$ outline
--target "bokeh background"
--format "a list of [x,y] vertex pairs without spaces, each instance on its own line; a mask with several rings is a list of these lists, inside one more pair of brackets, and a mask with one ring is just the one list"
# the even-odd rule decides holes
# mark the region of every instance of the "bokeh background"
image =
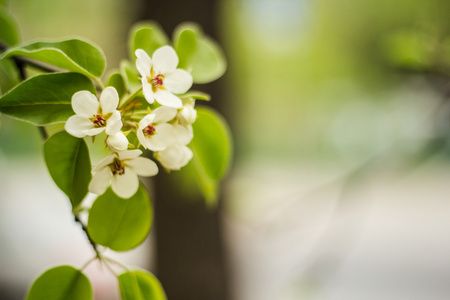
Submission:
[[[212,247],[189,268],[200,276],[174,277],[161,269],[158,239],[153,232],[141,247],[116,257],[128,263],[152,270],[158,275],[170,299],[294,300],[327,299],[439,300],[450,299],[450,172],[449,156],[450,110],[450,2],[441,0],[219,0],[214,1],[44,0],[10,0],[10,11],[20,24],[23,40],[80,36],[97,43],[105,51],[108,72],[118,67],[121,59],[127,55],[127,36],[129,28],[138,20],[150,18],[161,23],[169,35],[177,23],[196,20],[223,46],[229,68],[224,77],[202,89],[212,93],[212,103],[227,119],[234,137],[234,160],[232,168],[222,186],[220,204],[214,212],[197,203],[197,209],[215,218],[217,249]],[[64,263],[80,266],[93,255],[84,235],[72,219],[69,204],[48,175],[43,161],[41,139],[36,128],[1,115],[0,124],[0,299],[23,299],[31,282],[48,267]],[[94,264],[86,269],[94,284],[96,299],[118,299],[115,279],[99,266]],[[197,215],[193,214],[183,220],[195,224]],[[210,255],[220,259],[220,263],[209,261]],[[185,207],[195,204],[186,202],[176,204]],[[189,278],[203,279],[189,284]],[[201,247],[201,238],[194,242]]]

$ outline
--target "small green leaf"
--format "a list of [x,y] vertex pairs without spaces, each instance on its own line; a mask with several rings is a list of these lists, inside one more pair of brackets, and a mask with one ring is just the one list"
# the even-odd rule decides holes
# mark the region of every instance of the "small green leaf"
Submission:
[[153,214],[150,200],[145,187],[141,185],[137,193],[129,199],[124,199],[119,197],[110,189],[96,199],[90,211],[88,222],[88,231],[93,240],[97,243],[116,251],[125,251],[134,248],[143,242],[150,230],[152,222]]
[[13,17],[6,9],[6,8],[0,6],[0,40],[9,46],[12,46],[20,42],[19,28],[17,24],[17,23]]
[[51,42],[41,41],[13,48],[4,53],[0,58],[15,56],[23,56],[44,62],[67,70],[81,73],[89,77],[97,78],[101,76],[105,68],[105,58],[102,51],[91,43],[78,39],[69,39],[71,40],[66,40]]
[[179,25],[174,31],[173,40],[175,49],[179,58],[178,68],[182,68],[191,71],[193,63],[195,59],[195,55],[197,50],[197,40],[198,36],[201,32],[200,28],[194,23],[187,22]]
[[53,123],[66,121],[68,117],[74,114],[71,105],[71,99],[74,93],[81,90],[87,90],[95,94],[95,88],[91,81],[83,75],[78,73],[54,73],[52,74],[44,74],[33,77],[23,82],[7,93],[0,98],[0,112],[4,113],[21,120],[26,121],[38,126]]
[[74,137],[64,131],[55,134],[48,139],[44,144],[44,156],[47,167],[52,178],[56,184],[69,198],[74,209],[82,202],[88,191],[88,186],[91,179],[91,164],[88,149],[85,140]]
[[230,165],[232,154],[232,140],[230,131],[226,122],[217,112],[209,108],[197,108],[197,119],[193,125],[194,133],[194,137],[191,143],[191,147],[194,153],[193,161],[193,165],[196,171],[197,177],[200,187],[208,202],[215,202],[217,195],[217,188],[218,182],[226,173]]
[[219,45],[210,38],[202,33],[201,29],[196,23],[187,22],[179,25],[174,31],[173,37],[175,49],[179,58],[179,68],[183,68],[189,71],[193,77],[194,83],[207,83],[215,80],[222,76],[226,69],[226,59]]
[[137,70],[134,64],[127,60],[123,60],[120,64],[120,72],[128,84],[128,86],[131,92],[133,92],[142,87],[141,81],[139,79],[139,75]]
[[167,45],[169,42],[167,35],[157,23],[149,21],[135,24],[130,31],[129,42],[129,56],[132,61],[136,61],[135,53],[136,49],[142,49],[148,53],[151,56],[155,50],[162,46]]
[[120,274],[118,277],[120,291],[122,300],[166,300],[167,298],[161,284],[157,278],[152,274],[146,271],[142,270],[133,270]]
[[199,91],[191,90],[186,93],[187,94],[179,95],[179,97],[184,99],[191,98],[195,100],[199,100],[210,101],[211,97],[209,94]]
[[114,87],[117,91],[120,98],[122,98],[125,94],[127,91],[127,87],[126,82],[124,78],[121,73],[116,72],[112,74],[111,75],[109,78],[106,86],[110,86]]
[[197,47],[195,59],[193,63],[192,68],[191,74],[194,80],[194,83],[198,83],[202,84],[211,82],[221,77],[225,73],[227,65],[225,57],[219,45],[214,41],[207,36],[203,36],[203,37],[197,40]]
[[93,298],[92,288],[89,280],[83,272],[71,266],[59,266],[48,270],[36,279],[31,288],[27,296],[26,300],[89,300]]

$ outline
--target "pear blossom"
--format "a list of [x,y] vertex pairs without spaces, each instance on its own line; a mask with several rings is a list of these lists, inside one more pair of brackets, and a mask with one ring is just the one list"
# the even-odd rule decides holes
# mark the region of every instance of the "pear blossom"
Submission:
[[106,191],[107,187],[111,185],[113,191],[120,197],[125,198],[129,198],[137,192],[139,185],[138,175],[143,176],[155,176],[158,172],[158,168],[155,162],[147,158],[139,157],[143,152],[140,150],[127,150],[111,154],[97,164],[92,171],[93,175],[92,179],[89,185],[89,191],[95,194],[101,195]]
[[178,135],[175,126],[169,123],[168,122],[175,118],[178,110],[174,108],[161,106],[153,111],[153,112],[145,116],[138,124],[137,136],[139,141],[144,148],[154,151],[164,150],[165,148],[178,142]]
[[122,151],[127,149],[129,143],[127,138],[123,132],[120,131],[112,135],[107,136],[106,142],[109,149],[112,152]]
[[176,143],[169,145],[164,149],[155,153],[155,158],[167,169],[174,170],[178,170],[186,165],[190,160],[194,156],[192,152],[187,146],[191,141],[193,137],[193,131],[191,125],[185,126],[179,124],[174,126],[176,135]]
[[178,170],[186,165],[190,161],[193,156],[193,152],[186,145],[176,144],[154,154],[156,159],[157,158],[160,163],[166,168],[172,170]]
[[[65,124],[65,130],[73,136],[81,138],[87,136],[93,136],[105,131],[108,136],[113,136],[120,132],[123,125],[121,119],[121,115],[117,108],[119,101],[119,97],[115,88],[111,87],[105,88],[100,96],[100,100],[94,95],[88,91],[79,91],[72,96],[72,107],[76,115],[70,117]],[[121,138],[121,142],[118,146],[118,148],[125,148],[124,140]],[[126,146],[129,144],[126,141]]]
[[142,49],[138,49],[134,52],[137,58],[136,62],[136,66],[141,76],[141,80],[143,88],[143,93],[147,101],[151,104],[156,100],[160,105],[171,107],[178,108],[182,107],[182,100],[174,94],[182,94],[188,91],[193,82],[193,78],[187,71],[177,68],[179,60],[175,50],[169,46],[163,46],[154,51],[152,58]]

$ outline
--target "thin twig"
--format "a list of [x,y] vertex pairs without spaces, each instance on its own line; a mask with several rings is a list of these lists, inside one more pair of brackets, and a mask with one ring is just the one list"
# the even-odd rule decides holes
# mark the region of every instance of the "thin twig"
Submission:
[[87,227],[81,220],[78,215],[74,215],[74,218],[76,222],[80,223],[82,229],[85,233],[89,241],[95,252],[97,257],[100,258],[101,256],[101,255],[98,249],[97,245],[92,239],[87,229]]

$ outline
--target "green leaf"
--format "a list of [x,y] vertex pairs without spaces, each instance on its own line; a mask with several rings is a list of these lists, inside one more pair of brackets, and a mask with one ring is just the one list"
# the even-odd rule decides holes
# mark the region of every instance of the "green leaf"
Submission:
[[175,49],[179,58],[178,68],[182,68],[187,70],[191,70],[194,62],[197,49],[197,42],[198,36],[201,32],[200,28],[194,23],[187,22],[179,25],[174,31],[173,40]]
[[79,270],[71,266],[59,266],[48,270],[36,279],[31,288],[27,296],[26,300],[89,300],[93,298],[92,288],[88,278]]
[[232,154],[232,140],[230,131],[226,122],[219,113],[210,108],[197,108],[197,119],[193,125],[194,133],[194,137],[191,143],[191,147],[194,153],[193,164],[196,171],[198,181],[201,189],[208,203],[213,203],[217,197],[217,190],[218,182],[226,173],[230,165]]
[[48,139],[44,144],[44,156],[47,167],[52,178],[56,184],[69,198],[74,209],[82,202],[88,191],[88,186],[91,179],[91,165],[88,148],[86,142],[82,139],[74,137],[64,131],[55,134]]
[[118,277],[119,284],[122,300],[166,300],[167,298],[161,284],[157,278],[152,274],[146,271],[142,270],[133,270],[120,274]]
[[150,230],[152,222],[153,214],[150,199],[144,186],[140,185],[138,192],[129,199],[124,199],[119,197],[110,189],[96,199],[89,213],[88,226],[88,231],[92,239],[97,243],[116,251],[125,251],[134,248],[143,242]]
[[17,23],[13,17],[6,9],[6,8],[0,6],[0,40],[9,46],[12,46],[18,43],[19,43],[20,39],[19,30]]
[[91,81],[83,75],[78,73],[55,73],[49,74],[38,75],[23,82],[19,85],[0,98],[0,112],[4,113],[21,120],[26,121],[39,126],[53,123],[66,121],[68,117],[74,114],[71,105],[71,99],[74,93],[81,90],[87,90],[95,94],[95,88]]
[[16,47],[9,50],[3,54],[0,58],[15,56],[23,56],[47,63],[67,70],[81,73],[89,77],[97,78],[101,76],[105,68],[105,58],[102,51],[91,43],[78,39],[72,39],[68,40],[49,42],[44,41],[36,42],[30,44]]
[[0,60],[0,95],[7,93],[7,92],[20,82],[20,77],[16,66],[13,60],[11,59]]
[[198,83],[202,84],[211,82],[221,77],[225,73],[227,65],[225,57],[219,45],[214,41],[207,36],[203,36],[203,37],[197,40],[197,48],[194,62],[193,62],[191,74],[193,77],[194,83]]
[[126,82],[124,78],[121,73],[116,72],[112,74],[111,75],[109,78],[106,86],[110,86],[114,87],[117,91],[120,98],[122,98],[125,94],[127,91],[127,87]]
[[135,24],[130,31],[129,42],[129,56],[132,61],[136,61],[135,53],[136,49],[142,49],[148,53],[151,56],[155,50],[162,46],[167,45],[169,42],[167,35],[157,23],[149,21]]

